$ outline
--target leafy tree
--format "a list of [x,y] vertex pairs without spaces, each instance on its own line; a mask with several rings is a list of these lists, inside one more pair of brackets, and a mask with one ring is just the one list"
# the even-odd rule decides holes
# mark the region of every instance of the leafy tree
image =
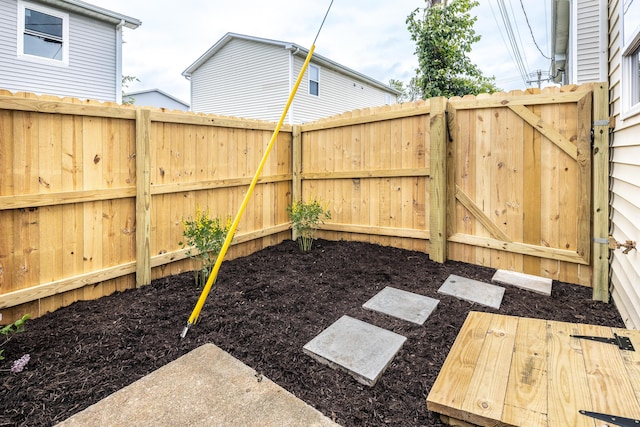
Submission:
[[419,67],[416,71],[416,84],[425,98],[440,96],[448,97],[497,91],[494,77],[485,77],[477,65],[473,64],[467,55],[471,51],[472,45],[480,40],[481,36],[476,34],[473,26],[477,18],[470,15],[469,11],[480,3],[476,0],[456,0],[441,2],[426,0],[428,7],[415,9],[408,17],[406,22],[412,38],[416,43],[416,52]]
[[411,102],[415,101],[422,98],[422,94],[420,89],[417,84],[417,78],[414,76],[406,86],[402,81],[394,79],[390,79],[389,86],[401,92],[401,94],[398,98],[398,103]]
[[122,104],[134,104],[135,100],[135,98],[131,97],[127,97],[125,94],[124,89],[128,88],[130,83],[135,82],[140,82],[140,80],[135,76],[127,75],[123,75],[122,78]]

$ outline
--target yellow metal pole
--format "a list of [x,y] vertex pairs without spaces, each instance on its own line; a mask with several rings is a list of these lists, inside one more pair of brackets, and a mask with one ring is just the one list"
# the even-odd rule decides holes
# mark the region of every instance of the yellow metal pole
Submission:
[[310,49],[296,81],[269,143],[265,151],[247,192],[239,209],[229,230],[211,273],[189,319],[187,324],[182,332],[181,337],[185,337],[190,327],[197,322],[199,316],[208,295],[215,281],[224,257],[230,245],[236,230],[263,169],[267,159],[279,133],[281,127],[306,70],[315,49],[315,41]]

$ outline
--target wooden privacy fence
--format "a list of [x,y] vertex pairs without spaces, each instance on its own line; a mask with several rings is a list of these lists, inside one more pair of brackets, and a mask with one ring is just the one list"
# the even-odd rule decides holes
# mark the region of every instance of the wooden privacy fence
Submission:
[[[152,279],[194,268],[179,243],[182,239],[182,220],[194,215],[197,207],[209,208],[212,216],[234,215],[275,127],[271,123],[80,102],[64,102],[57,98],[5,94],[0,99],[0,304],[4,323],[27,313],[37,316],[80,299],[91,299],[146,283]],[[229,257],[237,257],[277,243],[290,236],[286,207],[290,200],[291,176],[291,129],[286,127],[281,132],[236,235]]]
[[[292,199],[319,199],[329,204],[333,218],[321,227],[320,236],[329,239],[361,240],[426,252],[439,263],[449,259],[524,272],[594,287],[594,296],[604,300],[608,295],[607,233],[608,209],[607,189],[608,133],[606,85],[599,84],[451,99],[435,98],[425,101],[350,112],[313,123],[283,128],[238,230],[229,258],[247,254],[291,237],[286,210]],[[172,112],[4,93],[0,95],[0,304],[6,322],[28,312],[36,316],[81,299],[92,299],[195,267],[178,243],[182,240],[182,220],[194,214],[197,206],[210,209],[213,216],[235,215],[276,124],[206,115]]]
[[[440,262],[448,259],[526,273],[593,287],[595,299],[608,300],[608,111],[606,83],[527,91],[449,99],[433,98],[422,104],[387,107],[370,112],[357,111],[294,128],[294,195],[302,199],[314,197],[330,202],[333,218],[323,229],[322,236],[332,239],[354,239],[429,252],[431,258]],[[301,137],[300,153],[296,142],[298,133]]]

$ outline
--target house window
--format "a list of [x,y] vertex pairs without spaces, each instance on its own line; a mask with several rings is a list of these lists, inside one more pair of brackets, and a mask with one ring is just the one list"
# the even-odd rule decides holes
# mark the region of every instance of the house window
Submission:
[[18,1],[18,56],[24,59],[61,65],[68,65],[68,23],[69,19],[67,14],[48,8],[24,2]]
[[622,80],[623,88],[622,96],[623,114],[635,114],[640,112],[640,24],[640,0],[626,0],[622,2],[623,20],[623,55],[622,60],[623,70],[623,76]]
[[309,65],[309,95],[319,96],[319,76],[320,72],[319,67],[313,65]]

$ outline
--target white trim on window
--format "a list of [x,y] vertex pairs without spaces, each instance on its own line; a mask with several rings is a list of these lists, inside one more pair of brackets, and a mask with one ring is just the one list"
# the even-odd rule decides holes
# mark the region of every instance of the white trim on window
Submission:
[[318,66],[309,64],[308,81],[309,95],[314,96],[319,96],[320,70]]
[[640,1],[626,0],[620,2],[620,10],[623,44],[621,62],[622,67],[621,116],[624,119],[635,115],[640,114],[640,26],[637,25],[640,20]]
[[[18,0],[17,4],[18,8],[17,18],[17,55],[19,59],[50,65],[67,67],[69,64],[69,14],[57,10],[36,4]],[[58,18],[62,20],[61,59],[55,59],[33,54],[25,53],[25,33],[29,33],[25,27],[25,15],[27,10],[31,10]]]

